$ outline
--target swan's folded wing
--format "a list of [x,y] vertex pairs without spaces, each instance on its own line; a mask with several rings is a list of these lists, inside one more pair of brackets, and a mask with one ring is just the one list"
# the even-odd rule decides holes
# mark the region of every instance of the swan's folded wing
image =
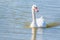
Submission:
[[60,22],[53,22],[46,25],[47,28],[55,27],[60,25]]
[[46,27],[46,23],[44,19],[45,18],[39,18],[36,20],[37,22],[38,27]]

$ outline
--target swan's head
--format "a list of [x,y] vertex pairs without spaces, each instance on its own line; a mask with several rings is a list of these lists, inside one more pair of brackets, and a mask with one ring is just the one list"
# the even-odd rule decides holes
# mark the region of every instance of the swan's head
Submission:
[[37,6],[35,5],[32,6],[32,11],[37,12],[39,11]]

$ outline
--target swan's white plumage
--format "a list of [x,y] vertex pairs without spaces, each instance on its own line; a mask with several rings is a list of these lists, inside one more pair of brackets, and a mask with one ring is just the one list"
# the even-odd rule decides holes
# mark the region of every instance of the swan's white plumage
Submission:
[[[46,23],[43,17],[41,15],[41,17],[36,19],[36,22],[37,26],[35,27],[46,27]],[[30,26],[30,27],[34,27],[34,25],[33,20]]]

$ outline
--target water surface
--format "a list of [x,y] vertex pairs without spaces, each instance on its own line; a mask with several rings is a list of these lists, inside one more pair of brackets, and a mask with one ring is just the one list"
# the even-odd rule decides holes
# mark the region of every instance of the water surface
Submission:
[[[26,26],[24,26],[26,22],[31,22],[32,21],[31,14],[31,7],[34,3],[35,4],[38,6],[39,10],[39,11],[36,15],[38,19],[41,15],[44,16],[47,23],[56,21],[60,21],[60,0],[0,0],[0,40],[31,40],[31,34],[32,36],[31,31],[31,29],[23,28]],[[60,40],[60,26],[56,26],[58,27],[55,27],[47,29],[42,29],[42,34],[40,29],[38,29],[37,36],[37,40]]]

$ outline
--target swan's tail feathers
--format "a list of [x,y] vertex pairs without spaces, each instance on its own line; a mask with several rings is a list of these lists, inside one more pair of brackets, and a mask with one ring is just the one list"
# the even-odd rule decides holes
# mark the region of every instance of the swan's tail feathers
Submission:
[[60,22],[53,22],[48,24],[47,23],[46,28],[57,27],[55,26],[60,26]]

